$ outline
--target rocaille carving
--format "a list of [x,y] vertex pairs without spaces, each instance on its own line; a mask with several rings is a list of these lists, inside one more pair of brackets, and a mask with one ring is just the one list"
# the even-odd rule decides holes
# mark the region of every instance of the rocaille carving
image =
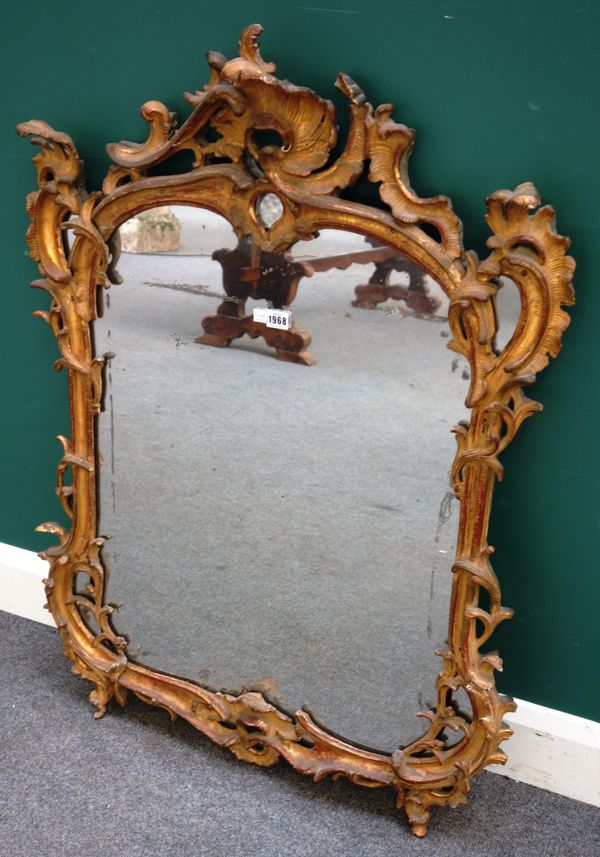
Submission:
[[[570,241],[556,234],[553,208],[540,206],[539,194],[530,183],[488,198],[489,256],[481,262],[463,249],[461,225],[446,197],[420,199],[409,185],[408,166],[415,132],[393,120],[389,104],[373,109],[355,82],[341,74],[336,84],[350,100],[350,129],[343,154],[327,167],[337,133],[333,105],[307,89],[276,79],[274,66],[261,58],[256,41],[262,28],[255,24],[242,33],[239,57],[228,62],[221,54],[209,53],[210,79],[202,91],[185,95],[194,110],[184,123],[155,100],[141,107],[151,129],[146,143],[109,144],[108,152],[113,162],[100,192],[87,194],[81,161],[70,137],[37,120],[20,124],[17,131],[41,148],[34,158],[40,189],[28,195],[28,248],[43,277],[32,284],[51,294],[50,310],[35,313],[51,325],[61,355],[55,365],[68,371],[71,406],[71,438],[60,437],[64,453],[58,466],[57,493],[72,527],[47,522],[37,529],[57,535],[60,543],[42,554],[51,564],[45,591],[74,672],[95,684],[90,697],[99,718],[113,699],[125,705],[127,691],[186,720],[241,759],[268,766],[282,758],[313,779],[344,776],[362,787],[392,786],[416,836],[425,835],[431,806],[465,802],[472,776],[485,765],[506,760],[498,745],[511,734],[501,717],[515,706],[495,690],[494,671],[502,667],[498,655],[481,651],[496,626],[512,614],[501,606],[499,585],[491,565],[487,531],[494,480],[503,477],[499,455],[513,439],[523,419],[542,408],[522,393],[557,352],[569,319],[562,306],[573,304],[572,280],[574,261],[565,254]],[[455,427],[458,448],[451,476],[461,509],[449,620],[449,644],[437,682],[437,705],[422,715],[428,724],[425,735],[390,755],[371,752],[332,735],[304,709],[291,718],[262,692],[217,693],[186,680],[163,675],[127,660],[125,639],[112,627],[112,606],[104,603],[103,540],[97,532],[94,421],[100,410],[103,366],[108,357],[93,354],[90,326],[96,316],[98,288],[117,282],[118,226],[131,216],[151,207],[178,203],[203,206],[228,218],[240,238],[248,235],[263,252],[280,252],[328,227],[355,231],[395,248],[434,277],[449,296],[450,347],[470,361],[469,423]],[[502,277],[509,277],[521,291],[521,314],[511,339],[500,352],[495,345],[497,322],[493,299]],[[363,175],[368,161],[368,180],[377,183],[385,209],[375,209],[342,199],[341,192]],[[147,171],[185,148],[194,152],[193,170],[180,175],[147,177]],[[265,193],[276,193],[284,204],[282,217],[268,229],[255,215],[255,199]],[[469,719],[457,708],[452,695],[462,689],[468,694],[474,715]],[[259,146],[255,132],[268,129],[281,135],[281,146]],[[65,238],[65,229],[74,233],[71,248]]]

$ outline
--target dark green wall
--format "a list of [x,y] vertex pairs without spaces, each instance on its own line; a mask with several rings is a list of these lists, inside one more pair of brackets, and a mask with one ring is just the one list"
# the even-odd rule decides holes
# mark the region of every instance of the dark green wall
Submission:
[[207,79],[203,52],[211,48],[233,56],[239,30],[255,20],[265,25],[262,55],[277,62],[280,75],[333,97],[332,83],[341,68],[359,81],[373,103],[394,102],[396,118],[419,129],[411,176],[420,195],[447,193],[464,222],[466,245],[484,252],[484,197],[495,189],[531,180],[557,209],[559,229],[573,238],[578,302],[560,359],[541,376],[533,395],[545,404],[545,414],[530,419],[505,457],[506,481],[497,490],[491,536],[506,603],[517,615],[494,638],[505,658],[502,689],[535,702],[600,720],[600,684],[598,680],[598,523],[600,512],[599,426],[600,220],[600,5],[587,0],[484,0],[476,3],[424,0],[302,0],[302,6],[264,0],[203,3],[197,0],[72,2],[31,0],[4,11],[1,49],[3,196],[0,207],[4,297],[2,447],[5,455],[0,540],[41,550],[48,538],[33,534],[34,524],[59,516],[52,481],[59,450],[54,435],[68,431],[65,380],[52,371],[56,345],[43,322],[30,320],[31,310],[48,305],[46,297],[27,288],[37,271],[24,254],[24,195],[35,186],[30,147],[12,130],[18,121],[39,117],[72,136],[86,162],[89,188],[97,188],[108,164],[103,149],[105,141],[145,139],[145,126],[137,111],[143,102],[154,97],[185,113],[182,90],[199,88]]

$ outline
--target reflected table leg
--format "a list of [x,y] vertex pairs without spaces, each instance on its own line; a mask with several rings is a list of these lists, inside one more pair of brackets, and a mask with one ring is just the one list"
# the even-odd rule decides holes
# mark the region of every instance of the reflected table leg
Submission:
[[[416,265],[404,257],[395,257],[376,262],[374,271],[367,284],[359,285],[355,288],[355,298],[352,302],[353,306],[361,308],[373,308],[389,299],[402,301],[420,317],[431,317],[441,304],[437,298],[429,294],[427,288],[423,271]],[[398,284],[390,284],[390,278],[392,271],[408,273],[410,278],[408,287]]]
[[218,308],[216,314],[207,316],[202,319],[203,334],[195,339],[197,343],[225,348],[235,339],[247,334],[251,339],[262,337],[269,346],[275,349],[275,356],[281,360],[313,366],[315,359],[307,350],[313,338],[308,331],[299,329],[294,323],[289,331],[269,328],[263,323],[254,321],[252,315],[246,315],[246,302],[248,298],[268,301],[275,309],[288,309],[296,296],[299,280],[312,274],[310,267],[304,263],[295,261],[286,254],[268,253],[260,251],[249,238],[242,238],[234,250],[222,249],[213,252],[213,258],[221,264],[223,271],[223,285],[226,296]]

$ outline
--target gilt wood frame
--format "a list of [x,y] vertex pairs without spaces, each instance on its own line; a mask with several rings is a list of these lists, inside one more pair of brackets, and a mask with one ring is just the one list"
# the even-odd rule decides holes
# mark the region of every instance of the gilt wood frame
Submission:
[[[57,494],[72,527],[47,522],[37,529],[57,535],[60,543],[41,554],[51,563],[45,591],[74,673],[94,683],[90,698],[100,718],[113,698],[124,705],[127,691],[184,719],[241,759],[268,766],[283,758],[297,770],[318,780],[330,774],[367,787],[392,786],[416,836],[425,835],[431,806],[465,802],[472,776],[486,764],[506,761],[499,744],[511,734],[501,717],[515,705],[497,693],[493,672],[502,668],[498,654],[481,652],[496,626],[512,614],[501,605],[499,584],[491,566],[487,532],[494,481],[503,477],[499,456],[514,437],[524,419],[542,408],[522,393],[559,350],[569,319],[562,305],[571,305],[574,262],[566,253],[570,241],[556,233],[553,208],[543,206],[532,184],[496,192],[487,200],[490,254],[482,261],[463,249],[461,224],[446,197],[420,199],[409,184],[408,167],[415,132],[392,120],[390,104],[373,109],[356,83],[341,73],[336,84],[349,99],[350,129],[343,155],[326,166],[337,135],[333,105],[309,90],[275,78],[275,67],[260,57],[257,40],[262,27],[253,24],[242,33],[237,59],[209,52],[210,79],[203,91],[185,95],[194,110],[183,124],[158,101],[147,102],[140,111],[151,127],[145,144],[117,143],[106,147],[112,163],[100,192],[86,193],[82,162],[69,136],[36,119],[19,125],[17,131],[41,148],[34,158],[40,189],[28,195],[28,247],[43,276],[31,284],[51,294],[51,309],[34,313],[49,323],[61,351],[55,369],[67,369],[71,404],[71,437],[59,437],[64,451],[57,470]],[[455,427],[458,448],[451,475],[461,509],[449,618],[449,644],[437,682],[437,707],[422,715],[428,722],[424,736],[391,754],[373,753],[333,735],[304,709],[291,718],[259,691],[228,694],[209,690],[191,681],[165,675],[127,660],[125,639],[114,628],[106,595],[96,512],[95,421],[101,406],[105,357],[93,352],[92,325],[97,313],[98,289],[118,281],[116,230],[129,216],[165,203],[203,206],[229,219],[239,237],[249,235],[263,251],[281,252],[325,227],[356,231],[396,248],[437,280],[449,296],[450,347],[470,361],[471,383],[466,404],[471,410],[471,422]],[[500,351],[494,346],[497,323],[493,299],[501,276],[513,279],[521,294],[521,315],[509,343]],[[341,192],[363,174],[368,161],[368,180],[378,184],[384,211],[342,199]],[[255,216],[255,198],[268,191],[279,195],[285,209],[281,220],[267,230]],[[191,150],[196,160],[191,171],[180,175],[147,177],[146,172],[180,150]],[[285,145],[256,148],[253,130],[276,129]],[[473,717],[462,714],[451,698],[461,687],[469,696]],[[450,746],[444,736],[449,728],[461,737]],[[65,240],[65,228],[75,233],[71,249]]]

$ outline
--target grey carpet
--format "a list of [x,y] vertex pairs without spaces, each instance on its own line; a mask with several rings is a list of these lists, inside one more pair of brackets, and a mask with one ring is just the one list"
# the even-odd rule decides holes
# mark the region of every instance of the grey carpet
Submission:
[[392,791],[363,789],[342,781],[315,784],[283,765],[264,770],[237,761],[227,751],[218,749],[185,723],[171,724],[165,713],[134,701],[99,721],[93,721],[86,698],[90,684],[70,675],[55,630],[0,612],[0,853],[1,857],[226,857],[257,855],[261,857],[409,857],[417,854],[432,857],[593,857],[600,853],[600,816],[595,808],[484,772],[475,781],[469,803],[463,807],[434,811],[429,836],[421,841],[411,836],[402,815],[393,809]]
[[[326,272],[302,281],[294,307],[299,325],[312,331],[316,367],[302,367],[277,361],[261,341],[240,340],[224,350],[194,344],[203,315],[216,311],[222,269],[208,254],[226,242],[217,217],[209,214],[196,257],[184,228],[184,257],[125,254],[119,266],[125,282],[111,289],[109,309],[96,331],[98,349],[116,352],[109,375],[107,409],[100,419],[100,444],[105,463],[101,477],[101,533],[113,534],[104,554],[112,569],[108,598],[124,605],[115,617],[118,629],[129,635],[139,661],[174,674],[206,677],[215,686],[237,687],[274,675],[289,711],[308,703],[329,728],[377,749],[391,750],[424,730],[415,713],[433,703],[435,678],[442,664],[434,652],[445,645],[458,507],[451,494],[448,473],[457,446],[449,428],[467,415],[463,405],[468,385],[458,358],[447,349],[447,324],[415,318],[394,305],[390,313],[352,308],[354,286],[367,280],[373,265]],[[324,255],[368,248],[361,236],[328,232],[296,249],[299,255]],[[210,295],[171,288],[205,283]]]

